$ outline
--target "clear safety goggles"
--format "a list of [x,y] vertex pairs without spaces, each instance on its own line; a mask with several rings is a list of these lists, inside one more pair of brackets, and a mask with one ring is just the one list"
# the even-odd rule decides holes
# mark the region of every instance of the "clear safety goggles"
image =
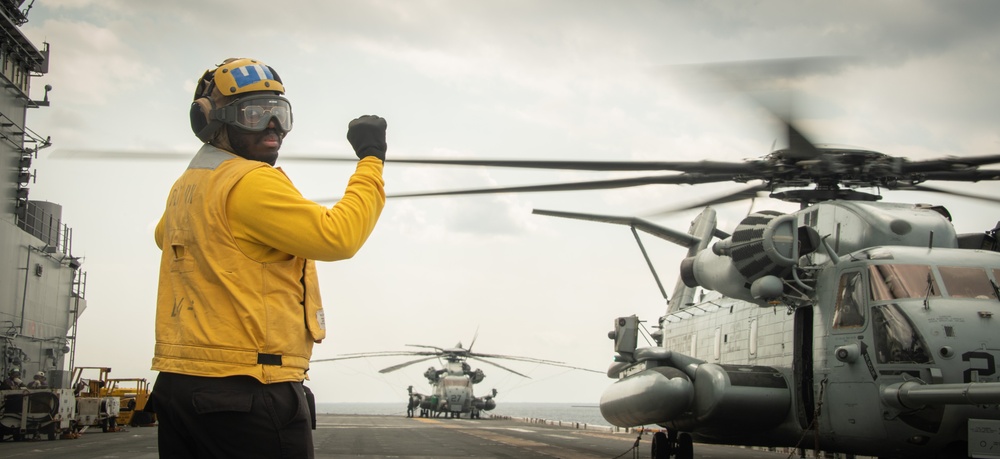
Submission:
[[216,118],[224,123],[233,125],[249,131],[260,131],[265,130],[272,119],[276,122],[278,128],[286,132],[292,130],[293,120],[291,106],[289,101],[281,96],[273,95],[257,95],[240,99],[234,103],[216,110]]

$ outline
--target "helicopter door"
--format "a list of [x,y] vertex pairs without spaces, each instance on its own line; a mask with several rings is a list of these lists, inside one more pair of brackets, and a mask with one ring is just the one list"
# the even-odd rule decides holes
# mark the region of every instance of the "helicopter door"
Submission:
[[871,409],[880,405],[876,368],[873,364],[870,349],[873,343],[869,322],[871,297],[868,291],[867,272],[859,269],[852,269],[840,273],[832,314],[829,319],[830,333],[823,357],[830,372],[826,375],[826,391],[823,418],[820,423],[827,429],[845,438],[885,438],[886,434],[883,420],[877,416],[871,416]]
[[825,351],[826,365],[833,370],[829,379],[829,383],[862,383],[873,384],[878,377],[873,373],[874,367],[868,364],[871,360],[871,348],[873,341],[870,336],[871,332],[868,327],[871,297],[868,291],[866,272],[861,270],[851,270],[840,273],[831,319],[829,319],[830,333]]
[[794,387],[799,388],[795,394],[797,410],[797,415],[802,429],[808,429],[814,418],[813,351],[813,308],[803,307],[795,309],[794,322],[794,343],[793,370],[795,383]]

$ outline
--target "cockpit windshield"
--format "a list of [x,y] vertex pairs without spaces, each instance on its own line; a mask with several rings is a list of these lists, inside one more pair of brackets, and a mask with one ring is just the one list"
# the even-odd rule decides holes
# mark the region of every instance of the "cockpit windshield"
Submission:
[[470,385],[468,378],[463,377],[459,378],[446,378],[444,381],[444,387],[465,387]]
[[[871,305],[871,322],[874,332],[876,357],[879,363],[929,363],[933,361],[933,357],[921,335],[900,305],[894,300],[940,298],[999,300],[1000,291],[995,280],[1000,278],[1000,269],[991,268],[993,279],[986,268],[971,266],[937,266],[914,264],[878,264],[868,266],[870,300],[877,304]],[[849,272],[842,277],[847,278]]]
[[[880,264],[869,266],[869,278],[871,298],[875,302],[917,298],[934,298],[944,296],[951,298],[991,299],[997,301],[999,293],[995,283],[987,274],[987,270],[981,267],[955,266],[937,266],[943,286],[939,286],[936,278],[933,274],[929,265],[904,264]],[[1000,270],[994,269],[994,276],[1000,274]]]
[[927,363],[932,362],[931,354],[921,335],[900,308],[894,304],[879,305],[872,308],[872,317],[874,329],[876,359],[880,363]]
[[899,299],[937,297],[941,296],[940,290],[932,273],[929,265],[901,264],[878,264],[869,267],[871,293],[873,301],[883,301]]
[[987,275],[985,269],[978,267],[952,267],[942,266],[938,268],[945,288],[949,297],[956,298],[997,299],[997,290],[991,282]]

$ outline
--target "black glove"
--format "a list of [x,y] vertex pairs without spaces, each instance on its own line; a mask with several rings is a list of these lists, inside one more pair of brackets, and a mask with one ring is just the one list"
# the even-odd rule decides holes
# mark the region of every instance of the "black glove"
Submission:
[[375,156],[384,162],[387,148],[385,137],[385,133],[387,125],[386,120],[376,115],[365,115],[350,121],[348,130],[347,138],[354,149],[359,160],[369,156]]

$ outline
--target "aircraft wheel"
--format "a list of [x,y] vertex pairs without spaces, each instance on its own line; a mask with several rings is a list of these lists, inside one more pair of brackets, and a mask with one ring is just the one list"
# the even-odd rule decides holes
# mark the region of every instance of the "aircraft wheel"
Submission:
[[678,459],[694,459],[693,448],[693,440],[689,433],[682,433],[678,435],[676,457]]
[[664,432],[657,432],[653,435],[651,447],[651,459],[669,459],[672,452],[670,442],[667,436]]

